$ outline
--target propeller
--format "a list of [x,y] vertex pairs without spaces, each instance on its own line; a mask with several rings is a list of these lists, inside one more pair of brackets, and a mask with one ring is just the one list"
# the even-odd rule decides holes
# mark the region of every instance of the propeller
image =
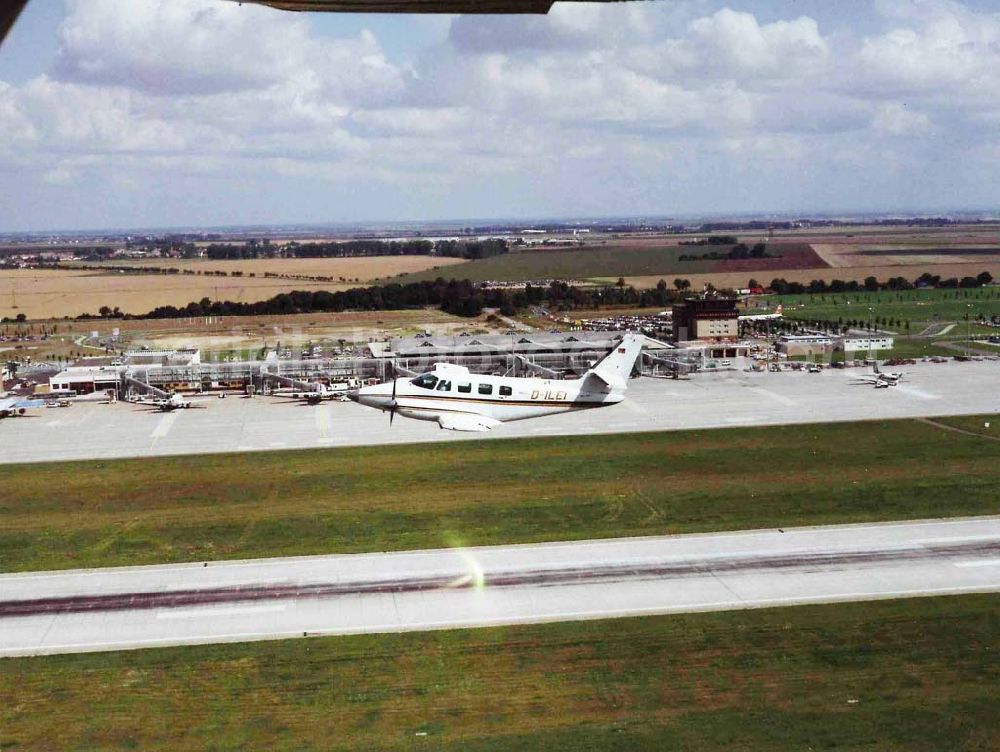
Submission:
[[391,402],[390,411],[390,427],[392,426],[394,415],[396,411],[396,394],[397,382],[395,364],[392,365],[392,375],[393,379],[392,384]]

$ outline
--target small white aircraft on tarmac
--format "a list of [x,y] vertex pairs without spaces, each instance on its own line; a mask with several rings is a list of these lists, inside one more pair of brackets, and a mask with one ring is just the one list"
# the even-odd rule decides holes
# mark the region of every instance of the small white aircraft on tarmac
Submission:
[[23,416],[27,409],[43,406],[44,401],[35,399],[16,397],[2,397],[0,400],[0,419],[10,417],[16,417]]
[[[196,406],[193,403],[193,399],[185,397],[177,393],[172,393],[168,397],[149,399],[140,399],[135,402],[141,406],[149,406],[155,409],[151,411],[170,412],[181,409],[188,409]],[[195,398],[195,399],[204,400],[210,398],[206,397]]]
[[350,398],[364,405],[390,412],[390,424],[395,413],[411,418],[437,422],[442,429],[461,431],[488,431],[503,422],[538,417],[544,415],[605,406],[621,402],[642,344],[642,335],[629,332],[613,350],[578,379],[562,380],[472,374],[466,367],[443,363],[436,364],[433,370],[413,378],[403,378],[349,392]]
[[904,374],[900,372],[880,372],[877,361],[873,361],[873,373],[859,376],[857,383],[871,385],[875,388],[887,388],[891,386],[896,386],[899,382],[903,380]]
[[329,384],[317,383],[315,388],[310,390],[294,389],[281,389],[271,392],[272,396],[277,397],[303,401],[309,405],[316,405],[326,400],[346,400],[349,391],[358,387],[359,383],[355,378],[347,382],[336,382]]

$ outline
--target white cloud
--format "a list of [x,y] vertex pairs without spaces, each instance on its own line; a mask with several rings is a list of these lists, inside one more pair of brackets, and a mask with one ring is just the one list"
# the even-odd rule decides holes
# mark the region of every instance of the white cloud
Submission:
[[[795,198],[809,193],[794,187],[829,170],[865,171],[889,160],[899,172],[920,161],[939,137],[967,152],[995,152],[1000,103],[1000,22],[996,14],[974,12],[956,3],[934,0],[881,1],[877,27],[861,34],[827,34],[816,20],[793,13],[772,21],[703,0],[660,4],[557,4],[548,17],[458,17],[409,65],[400,65],[383,48],[392,42],[366,30],[342,37],[319,35],[311,16],[206,0],[69,0],[54,68],[18,87],[0,82],[0,162],[25,170],[46,186],[95,185],[135,195],[203,190],[214,181],[220,213],[232,208],[224,194],[238,195],[243,207],[251,185],[284,206],[290,199],[276,187],[310,183],[313,211],[365,198],[375,206],[420,206],[424,193],[457,203],[446,215],[510,213],[520,206],[568,208],[581,184],[600,186],[588,193],[591,209],[648,211],[657,201],[759,198],[733,182],[759,180],[754,168],[768,165],[770,193]],[[505,180],[505,205],[493,208],[491,176]],[[338,194],[340,201],[325,201],[324,189]]]
[[691,35],[687,43],[689,60],[695,61],[705,70],[738,79],[801,77],[825,63],[828,53],[828,47],[813,19],[806,17],[760,25],[752,14],[738,12],[725,8],[710,16],[694,20],[690,26]]
[[874,115],[873,124],[875,130],[881,134],[891,136],[909,136],[923,134],[930,128],[930,119],[926,114],[912,110],[902,103],[892,102],[880,106]]
[[1000,13],[975,13],[955,3],[932,0],[921,2],[908,1],[883,3],[882,7],[895,26],[886,32],[863,40],[858,56],[859,87],[879,95],[919,95],[934,98],[962,98],[974,104],[975,100],[996,102],[1000,94]]

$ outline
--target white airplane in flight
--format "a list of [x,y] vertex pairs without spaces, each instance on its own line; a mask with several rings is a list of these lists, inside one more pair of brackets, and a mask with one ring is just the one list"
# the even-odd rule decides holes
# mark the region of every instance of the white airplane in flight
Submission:
[[442,429],[461,431],[487,431],[504,422],[615,404],[623,400],[629,378],[641,349],[643,336],[629,332],[616,347],[582,376],[571,380],[513,377],[473,374],[466,367],[443,363],[436,364],[433,370],[413,378],[403,378],[349,392],[350,398],[364,405],[390,412],[390,424],[395,413],[411,418],[437,422]]

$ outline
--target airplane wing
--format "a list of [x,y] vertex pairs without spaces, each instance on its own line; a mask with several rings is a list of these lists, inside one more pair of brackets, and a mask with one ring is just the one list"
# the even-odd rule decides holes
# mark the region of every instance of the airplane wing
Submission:
[[478,14],[499,13],[522,13],[547,14],[554,0],[233,0],[266,5],[280,10],[297,11],[386,13],[474,13]]
[[501,424],[500,421],[480,415],[464,413],[466,414],[457,414],[441,415],[438,419],[439,424],[442,429],[471,432],[485,432]]
[[1,43],[13,25],[26,4],[27,0],[10,0],[12,1],[0,4],[0,41]]
[[[227,2],[252,3],[287,11],[377,13],[444,14],[547,14],[555,0],[226,0]],[[0,4],[0,44],[4,40],[28,0],[6,0]],[[619,2],[624,0],[563,0],[569,2]]]

